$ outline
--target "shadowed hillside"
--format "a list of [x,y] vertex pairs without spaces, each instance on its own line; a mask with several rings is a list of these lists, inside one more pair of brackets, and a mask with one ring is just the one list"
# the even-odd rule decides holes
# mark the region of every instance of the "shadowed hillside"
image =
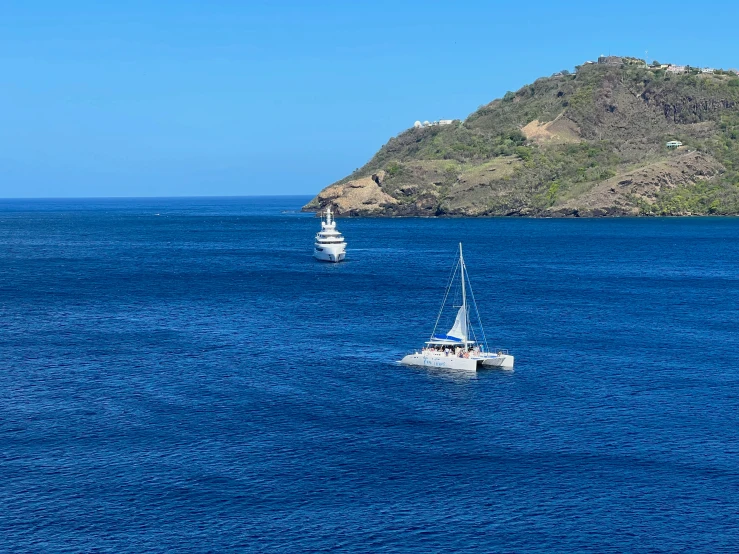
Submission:
[[[559,74],[533,83],[479,108],[465,120],[448,125],[412,128],[389,140],[364,167],[321,191],[304,209],[311,211],[331,205],[342,215],[355,216],[437,215],[480,215],[563,216],[739,214],[739,77],[720,71],[708,75],[689,68],[685,75],[632,64],[614,66],[586,64],[574,74]],[[665,143],[677,139],[684,145],[670,151]]]

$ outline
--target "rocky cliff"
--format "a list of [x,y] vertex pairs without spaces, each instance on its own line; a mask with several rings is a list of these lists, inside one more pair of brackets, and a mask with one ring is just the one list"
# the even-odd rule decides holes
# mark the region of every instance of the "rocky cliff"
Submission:
[[[739,214],[739,77],[729,73],[701,74],[694,70],[682,75],[631,65],[617,67],[589,64],[578,68],[577,73],[542,78],[478,109],[465,120],[450,125],[412,128],[387,142],[363,168],[322,190],[304,209],[310,212],[330,205],[342,216],[455,216],[562,216]],[[665,144],[675,139],[684,145],[671,151]]]

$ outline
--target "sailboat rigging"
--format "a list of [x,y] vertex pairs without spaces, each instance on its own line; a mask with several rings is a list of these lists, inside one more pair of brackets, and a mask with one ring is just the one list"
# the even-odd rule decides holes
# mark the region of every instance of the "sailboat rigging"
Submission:
[[[470,370],[476,370],[482,367],[496,367],[513,370],[514,357],[505,350],[490,351],[469,280],[463,254],[462,244],[459,243],[459,259],[448,284],[439,314],[430,337],[422,349],[406,356],[401,360],[401,364],[410,365]],[[459,284],[461,291],[461,302],[452,327],[447,333],[436,333],[457,274],[459,275]],[[474,312],[481,336],[479,341],[470,319],[470,307],[474,308]]]

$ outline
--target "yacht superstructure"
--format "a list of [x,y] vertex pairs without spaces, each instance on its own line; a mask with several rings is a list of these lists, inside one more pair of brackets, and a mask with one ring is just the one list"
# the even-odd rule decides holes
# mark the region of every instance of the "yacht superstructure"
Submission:
[[[430,338],[422,349],[405,356],[400,363],[408,365],[467,370],[474,371],[483,367],[496,367],[513,370],[514,358],[507,350],[497,349],[493,352],[489,349],[472,291],[471,286],[469,291],[477,318],[477,328],[481,335],[478,341],[470,317],[470,306],[467,290],[469,282],[462,251],[462,243],[459,247],[459,259],[449,283],[436,324]],[[453,307],[459,307],[452,327],[446,334],[437,334],[436,329],[443,314],[444,308],[457,275],[459,275],[459,285],[461,289],[461,304]]]
[[325,217],[321,221],[321,230],[316,234],[314,248],[314,257],[319,260],[330,262],[340,262],[344,260],[346,255],[346,242],[343,236],[336,228],[336,223],[329,206],[325,213]]

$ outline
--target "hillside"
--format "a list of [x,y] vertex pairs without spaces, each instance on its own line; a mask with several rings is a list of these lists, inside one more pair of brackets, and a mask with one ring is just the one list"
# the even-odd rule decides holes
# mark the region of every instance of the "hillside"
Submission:
[[[611,65],[587,64],[575,71],[540,79],[478,109],[462,122],[409,129],[386,143],[365,166],[321,191],[304,209],[311,212],[330,205],[344,216],[455,215],[482,216],[573,216],[739,214],[739,77],[722,71],[710,74],[689,69],[685,75],[631,64]],[[665,143],[678,139],[684,145],[671,151]]]

